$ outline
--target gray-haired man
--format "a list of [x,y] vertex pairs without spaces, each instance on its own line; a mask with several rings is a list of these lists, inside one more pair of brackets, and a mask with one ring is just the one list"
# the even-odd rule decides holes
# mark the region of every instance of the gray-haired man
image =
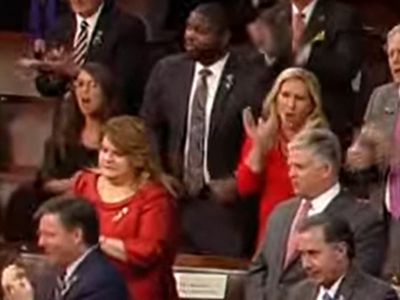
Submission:
[[289,173],[296,196],[277,207],[272,214],[267,227],[267,232],[263,244],[251,265],[249,271],[247,291],[247,299],[269,299],[285,299],[290,288],[306,276],[300,262],[299,255],[296,249],[297,227],[305,218],[322,212],[348,220],[355,236],[356,256],[354,260],[362,269],[377,276],[381,271],[386,245],[384,225],[376,212],[369,205],[357,201],[343,191],[338,181],[338,175],[341,164],[341,151],[339,142],[336,136],[327,129],[309,129],[299,134],[289,145],[288,161],[289,167]]

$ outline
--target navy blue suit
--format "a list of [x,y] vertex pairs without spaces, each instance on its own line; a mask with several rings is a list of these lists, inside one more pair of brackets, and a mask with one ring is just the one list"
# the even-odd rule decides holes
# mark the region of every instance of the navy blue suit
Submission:
[[[103,255],[101,251],[96,249],[89,254],[79,265],[70,278],[70,285],[63,294],[63,300],[128,300],[129,298],[126,286],[123,278],[117,270],[113,266],[109,260]],[[54,287],[48,296],[38,298],[41,299],[54,300]]]

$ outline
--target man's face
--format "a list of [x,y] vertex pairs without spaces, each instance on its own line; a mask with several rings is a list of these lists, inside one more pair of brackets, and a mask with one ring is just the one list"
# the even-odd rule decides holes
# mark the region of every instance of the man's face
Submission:
[[390,38],[388,45],[388,52],[387,50],[388,55],[389,65],[391,70],[392,78],[393,76],[393,81],[399,84],[400,84],[400,33],[396,33],[395,35]]
[[329,168],[327,164],[322,162],[316,158],[311,151],[304,149],[300,149],[289,146],[288,155],[289,176],[296,195],[308,199],[316,197],[322,189],[321,187],[321,183],[325,183],[324,179],[328,176]]
[[102,4],[103,0],[69,0],[70,5],[72,10],[75,14],[78,14],[85,18],[92,16],[97,10],[101,4]]
[[44,214],[40,219],[38,233],[38,245],[42,247],[49,261],[53,264],[63,267],[67,266],[79,256],[78,252],[78,248],[82,235],[80,229],[67,230],[61,221],[58,214]]
[[326,287],[330,287],[336,280],[342,276],[345,271],[343,270],[344,261],[347,260],[346,248],[344,244],[340,243],[326,243],[323,230],[321,227],[315,227],[298,234],[297,248],[301,256],[302,265],[309,278],[319,285]]
[[274,41],[271,27],[266,24],[261,19],[257,19],[251,23],[247,25],[247,32],[253,45],[258,49],[270,55],[274,55],[275,50],[275,41]]
[[200,60],[204,58],[212,57],[226,46],[228,38],[226,36],[227,33],[220,33],[210,21],[203,15],[194,11],[190,15],[187,21],[184,37],[185,51],[195,60]]

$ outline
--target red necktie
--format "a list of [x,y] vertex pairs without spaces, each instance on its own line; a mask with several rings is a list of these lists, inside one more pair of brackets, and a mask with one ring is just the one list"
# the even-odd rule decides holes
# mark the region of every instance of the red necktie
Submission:
[[298,228],[301,224],[307,217],[309,212],[312,207],[311,201],[303,200],[297,211],[297,212],[293,220],[290,230],[287,243],[285,259],[284,263],[284,267],[286,267],[295,253],[297,249],[297,232]]
[[297,53],[300,47],[304,32],[306,27],[305,24],[304,20],[305,16],[302,12],[298,12],[292,16],[292,47],[293,53]]

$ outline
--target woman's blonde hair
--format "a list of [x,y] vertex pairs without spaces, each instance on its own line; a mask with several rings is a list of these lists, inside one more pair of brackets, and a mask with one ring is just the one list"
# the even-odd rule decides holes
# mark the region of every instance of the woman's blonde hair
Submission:
[[161,175],[161,168],[153,153],[147,128],[142,120],[136,117],[130,116],[118,116],[107,121],[103,128],[102,137],[106,137],[117,150],[128,157],[130,163],[135,177],[140,181],[144,181],[150,179],[155,180],[159,180]]
[[262,118],[267,119],[270,114],[274,114],[277,118],[277,98],[283,83],[288,80],[293,79],[297,79],[302,81],[306,86],[314,106],[313,110],[308,117],[305,126],[302,128],[309,128],[325,126],[327,125],[326,119],[322,111],[321,94],[321,90],[319,82],[317,78],[313,73],[302,68],[295,67],[289,68],[281,72],[275,81],[273,86],[270,91],[267,95],[264,101],[262,111]]

